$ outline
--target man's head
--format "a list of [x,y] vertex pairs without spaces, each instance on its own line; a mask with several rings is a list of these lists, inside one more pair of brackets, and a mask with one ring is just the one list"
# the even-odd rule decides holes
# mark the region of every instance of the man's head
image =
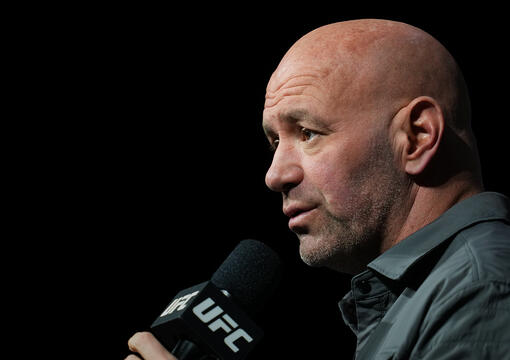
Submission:
[[[265,177],[268,187],[283,194],[283,211],[290,217],[289,226],[300,238],[300,254],[306,263],[315,266],[326,266],[345,272],[354,273],[360,271],[368,262],[403,238],[427,223],[461,197],[480,189],[475,142],[470,129],[470,111],[468,94],[460,71],[448,51],[428,34],[409,25],[392,21],[367,19],[330,24],[312,31],[297,41],[285,55],[268,83],[263,118],[264,131],[275,150],[273,162]],[[434,205],[440,198],[443,206]],[[455,166],[450,163],[458,160]]]

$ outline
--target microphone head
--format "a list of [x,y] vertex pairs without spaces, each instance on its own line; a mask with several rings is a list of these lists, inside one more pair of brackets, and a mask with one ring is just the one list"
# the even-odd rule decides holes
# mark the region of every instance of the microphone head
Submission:
[[220,289],[225,290],[229,293],[237,304],[243,308],[249,315],[253,316],[260,312],[269,298],[273,295],[281,279],[282,267],[280,259],[276,252],[262,242],[250,239],[247,239],[240,242],[212,276],[211,280],[214,285]]

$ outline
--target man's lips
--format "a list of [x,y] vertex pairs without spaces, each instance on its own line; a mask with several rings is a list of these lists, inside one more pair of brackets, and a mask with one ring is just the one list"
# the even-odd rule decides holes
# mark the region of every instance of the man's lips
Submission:
[[313,214],[316,207],[309,205],[302,205],[297,204],[288,206],[283,209],[284,214],[290,218],[288,225],[291,230],[293,230],[304,227],[306,223],[308,218]]

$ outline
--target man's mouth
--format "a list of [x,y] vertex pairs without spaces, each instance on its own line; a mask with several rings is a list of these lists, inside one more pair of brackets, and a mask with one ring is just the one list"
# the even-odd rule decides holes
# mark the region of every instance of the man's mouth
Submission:
[[295,232],[301,231],[305,227],[309,224],[310,217],[316,212],[316,206],[306,205],[293,204],[285,207],[283,211],[285,215],[289,217],[288,225],[291,230]]

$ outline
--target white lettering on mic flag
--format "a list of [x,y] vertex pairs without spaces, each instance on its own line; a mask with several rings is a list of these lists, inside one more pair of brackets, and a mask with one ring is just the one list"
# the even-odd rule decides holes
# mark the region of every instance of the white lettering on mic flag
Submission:
[[168,315],[175,311],[180,311],[184,309],[187,305],[188,301],[199,293],[199,291],[195,291],[195,292],[188,294],[174,300],[163,312],[160,316],[161,317]]
[[222,308],[218,306],[213,307],[216,303],[209,297],[193,308],[193,312],[203,323],[208,324],[209,329],[214,332],[221,328],[225,333],[229,335],[224,338],[224,342],[232,351],[236,353],[239,351],[239,347],[234,342],[240,338],[244,338],[246,342],[250,343],[253,339],[246,331],[241,328],[239,328],[230,334],[230,332],[238,327],[237,322],[224,312]]

